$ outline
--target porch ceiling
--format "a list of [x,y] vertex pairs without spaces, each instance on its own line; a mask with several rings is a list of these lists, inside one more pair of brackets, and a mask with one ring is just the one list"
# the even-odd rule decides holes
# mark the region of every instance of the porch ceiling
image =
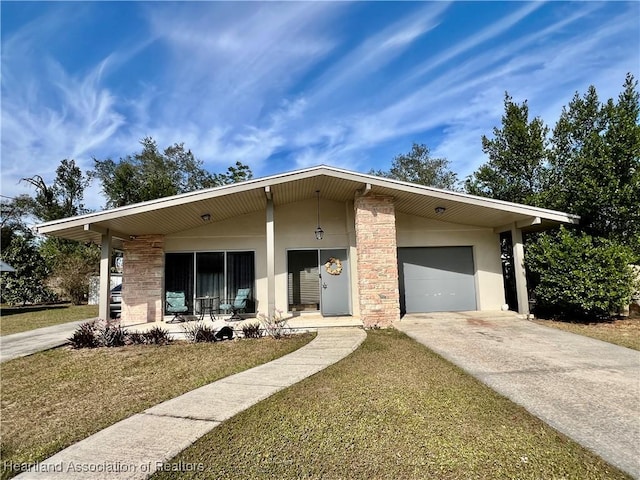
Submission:
[[[176,196],[47,223],[38,226],[38,232],[85,242],[101,242],[101,232],[108,228],[116,237],[124,238],[148,234],[168,234],[190,229],[202,225],[201,214],[211,215],[211,223],[266,209],[267,186],[275,206],[292,203],[315,197],[316,190],[320,190],[320,198],[343,202],[353,200],[358,192],[370,186],[368,194],[389,196],[394,197],[396,210],[403,213],[456,223],[491,228],[499,230],[507,225],[520,222],[520,228],[538,228],[557,223],[577,223],[578,217],[569,214],[477,197],[405,183],[328,167],[316,167],[309,169]],[[435,207],[445,207],[444,213],[439,215],[435,213]]]

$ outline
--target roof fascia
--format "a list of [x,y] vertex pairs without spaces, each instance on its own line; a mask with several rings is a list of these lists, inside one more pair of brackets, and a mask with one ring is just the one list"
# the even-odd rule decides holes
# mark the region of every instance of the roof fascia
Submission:
[[191,192],[98,212],[47,222],[36,226],[38,233],[48,233],[57,231],[63,228],[71,228],[127,216],[175,206],[221,196],[269,187],[273,185],[324,175],[336,178],[362,183],[365,190],[370,193],[373,186],[377,186],[422,195],[428,194],[432,197],[505,211],[567,223],[578,224],[579,216],[557,211],[550,210],[456,192],[360,173],[324,165],[313,167],[227,185]]

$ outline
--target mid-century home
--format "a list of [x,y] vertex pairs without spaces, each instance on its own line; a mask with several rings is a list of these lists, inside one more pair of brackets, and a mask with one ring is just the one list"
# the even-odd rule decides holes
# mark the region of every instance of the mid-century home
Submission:
[[524,266],[523,232],[579,222],[578,217],[570,214],[418,185],[325,166],[310,168],[184,194],[41,224],[38,233],[102,245],[99,317],[109,318],[109,282],[113,248],[123,250],[122,324],[161,321],[166,318],[166,292],[184,292],[187,313],[197,314],[201,298],[217,298],[217,306],[232,302],[240,290],[248,297],[243,313],[314,312],[323,316],[353,316],[367,326],[388,326],[406,313],[481,310],[499,310],[507,303],[499,239],[507,233],[512,246],[517,310],[526,315],[529,307]]

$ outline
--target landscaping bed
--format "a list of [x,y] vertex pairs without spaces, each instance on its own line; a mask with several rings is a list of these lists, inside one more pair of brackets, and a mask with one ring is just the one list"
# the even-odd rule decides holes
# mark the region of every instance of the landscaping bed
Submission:
[[326,478],[435,479],[538,479],[547,478],[612,479],[629,477],[535,417],[400,332],[389,330],[371,330],[361,347],[344,360],[248,409],[220,425],[166,464],[168,471],[175,466],[178,471],[156,472],[154,479]]

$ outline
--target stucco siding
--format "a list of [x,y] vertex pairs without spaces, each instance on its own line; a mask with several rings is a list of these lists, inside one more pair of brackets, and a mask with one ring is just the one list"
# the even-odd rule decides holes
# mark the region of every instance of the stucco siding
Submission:
[[398,213],[396,217],[397,241],[399,247],[431,247],[454,246],[471,246],[473,250],[477,299],[477,309],[482,310],[499,310],[505,302],[504,290],[500,258],[499,235],[494,233],[492,229],[457,224]]
[[287,294],[287,251],[293,249],[346,249],[349,255],[349,262],[350,280],[352,291],[351,301],[353,315],[359,315],[356,284],[357,280],[354,253],[353,220],[353,215],[349,215],[349,208],[354,208],[351,202],[338,202],[320,198],[320,224],[324,232],[323,240],[317,240],[314,233],[317,225],[317,199],[311,199],[301,202],[278,206],[274,209],[275,237],[276,300],[276,308],[284,311],[288,309]]
[[266,312],[268,303],[267,292],[266,239],[265,212],[256,212],[224,221],[207,223],[197,228],[165,236],[165,252],[170,253],[180,252],[225,251],[255,251],[255,265],[256,285],[253,294],[258,312]]

